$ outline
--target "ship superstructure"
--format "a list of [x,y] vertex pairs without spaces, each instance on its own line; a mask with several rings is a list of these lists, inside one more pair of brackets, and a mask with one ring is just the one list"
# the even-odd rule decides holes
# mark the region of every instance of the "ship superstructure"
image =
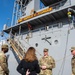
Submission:
[[71,75],[71,57],[72,57],[70,52],[70,48],[73,46],[75,46],[75,42],[74,41],[75,37],[74,33],[75,35],[75,1],[73,0],[15,0],[14,4],[13,15],[12,19],[11,26],[7,28],[6,26],[3,31],[9,34],[9,43],[10,43],[13,50],[12,50],[18,60],[18,62],[22,59],[25,53],[28,48],[28,47],[32,46],[36,48],[37,50],[36,52],[38,59],[43,56],[43,50],[44,48],[48,48],[49,50],[49,55],[50,55],[55,58],[56,63],[56,67],[53,71],[53,75]]

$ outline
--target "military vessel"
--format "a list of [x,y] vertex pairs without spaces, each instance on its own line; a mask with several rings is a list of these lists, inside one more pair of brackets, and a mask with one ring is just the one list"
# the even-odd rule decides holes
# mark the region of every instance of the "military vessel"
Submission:
[[[74,46],[75,46],[75,41],[74,43],[75,37],[75,0],[15,0],[14,5],[13,13],[12,18],[11,26],[9,27],[6,26],[8,25],[4,25],[3,33],[4,32],[8,34],[9,34],[8,42],[17,61],[18,63],[22,59],[27,49],[31,46],[35,47],[37,51],[36,52],[38,59],[43,56],[43,50],[44,48],[48,48],[49,50],[49,55],[53,57],[54,58],[56,63],[56,67],[53,70],[53,75],[71,75],[71,60],[72,56],[70,50],[71,47]],[[15,64],[14,64],[15,66],[17,65]],[[10,74],[12,75],[12,73]]]

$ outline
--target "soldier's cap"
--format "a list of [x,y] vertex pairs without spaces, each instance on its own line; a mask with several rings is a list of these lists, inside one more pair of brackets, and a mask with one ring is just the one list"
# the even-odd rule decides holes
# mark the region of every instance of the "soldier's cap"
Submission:
[[46,48],[44,48],[43,52],[48,52],[48,49]]
[[71,49],[71,52],[75,50],[75,47],[71,47],[70,51]]
[[8,49],[8,45],[7,44],[3,44],[1,47],[1,48]]

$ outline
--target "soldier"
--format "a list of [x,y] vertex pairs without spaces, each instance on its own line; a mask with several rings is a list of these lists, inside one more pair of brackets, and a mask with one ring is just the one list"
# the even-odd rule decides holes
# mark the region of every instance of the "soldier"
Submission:
[[52,69],[55,68],[55,61],[52,57],[48,55],[48,49],[45,48],[43,52],[44,52],[44,56],[39,60],[39,62],[41,70],[40,75],[52,75]]
[[0,75],[9,75],[9,71],[8,67],[7,60],[5,53],[9,52],[8,51],[8,45],[5,44],[1,46],[0,57]]
[[75,47],[71,47],[71,52],[73,56],[71,60],[72,70],[72,75],[75,75]]

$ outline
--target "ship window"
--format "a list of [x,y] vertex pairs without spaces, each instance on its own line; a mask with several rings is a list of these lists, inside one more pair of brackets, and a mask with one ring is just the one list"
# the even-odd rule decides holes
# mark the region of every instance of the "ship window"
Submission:
[[41,29],[41,30],[45,30],[45,27],[44,27],[42,28]]
[[62,23],[58,23],[58,28],[61,28],[63,26]]
[[58,27],[57,23],[56,25],[52,26],[54,27]]
[[49,26],[49,28],[52,28],[52,26]]
[[54,43],[57,44],[58,44],[58,40],[55,40]]
[[46,26],[45,29],[47,32],[49,30],[49,26]]

